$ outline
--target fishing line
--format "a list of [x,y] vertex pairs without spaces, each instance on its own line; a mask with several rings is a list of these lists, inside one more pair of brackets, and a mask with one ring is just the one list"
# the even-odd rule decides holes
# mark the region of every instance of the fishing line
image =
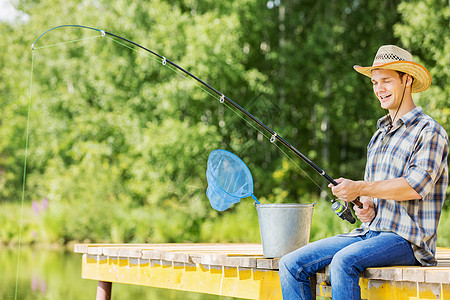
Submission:
[[[62,27],[76,27],[88,29],[100,32],[102,37],[106,36],[117,43],[139,53],[136,49],[128,45],[125,45],[121,40],[147,51],[162,60],[160,61],[146,53],[146,56],[149,57],[167,67],[181,76],[186,79],[189,77],[196,80],[196,85],[214,98],[219,97],[220,104],[226,102],[232,106],[227,105],[231,110],[231,106],[247,116],[261,127],[271,134],[270,140],[273,144],[277,140],[308,164],[323,177],[331,183],[336,186],[337,182],[304,155],[280,136],[274,131],[268,127],[229,98],[214,88],[191,73],[157,53],[130,40],[106,31],[91,27],[80,25],[62,25],[50,29],[40,35],[32,45],[32,49],[34,49],[35,45],[41,37],[50,31]],[[307,174],[296,162],[295,164],[303,173]],[[292,158],[283,151],[281,152],[293,162]],[[353,202],[361,207],[362,207],[358,199]],[[316,182],[312,180],[310,176],[308,176],[316,185],[320,187]],[[277,146],[280,150],[282,149]]]
[[[29,95],[28,100],[27,123],[26,127],[25,148],[22,189],[21,202],[20,212],[19,229],[18,253],[17,257],[16,272],[16,276],[14,298],[17,300],[18,294],[18,285],[20,269],[21,244],[22,238],[23,221],[24,205],[27,169],[27,164],[29,145],[30,126],[31,114],[31,106],[32,94],[33,78],[34,70],[35,54],[35,50],[57,46],[70,43],[78,42],[89,39],[100,37],[99,35],[80,39],[68,41],[60,43],[39,47],[35,47],[35,44],[32,45],[32,51],[30,76]],[[65,27],[64,25],[59,27]]]
[[102,36],[100,35],[94,35],[96,36],[92,36],[84,38],[68,41],[54,44],[38,47],[32,48],[32,50],[36,50],[41,49],[53,47],[67,44],[72,43],[79,42],[84,40],[98,38]]
[[[250,126],[258,132],[265,138],[269,140],[290,160],[297,168],[301,170],[303,174],[307,176],[321,191],[326,192],[329,198],[328,192],[325,190],[299,165],[279,146],[276,143],[272,142],[271,137],[266,135],[263,131],[258,128],[246,118],[242,115],[230,105],[225,102],[219,97],[215,94],[205,88],[198,82],[194,81],[194,84],[212,97],[218,100],[233,112],[240,118],[243,120]],[[192,79],[182,72],[173,66],[164,64],[164,59],[160,60],[150,55],[123,43],[111,37],[107,36],[106,37],[114,42],[140,54],[150,58],[152,60],[167,66],[170,69],[185,79]]]
[[[144,52],[140,51],[113,38],[108,36],[106,36],[106,37],[114,42],[127,48],[139,54],[149,58],[154,61],[159,63],[168,68],[183,78],[187,80],[192,79],[187,75],[183,72],[169,64],[168,66],[166,62],[164,57],[160,60],[155,58],[154,56]],[[218,96],[214,94],[213,94],[197,81],[193,81],[196,86],[211,96],[215,98]]]
[[[399,105],[397,109],[393,119],[391,120],[391,124],[389,124],[388,129],[388,133],[395,125],[395,123],[394,123],[398,113],[403,101],[406,88],[406,85],[409,78],[409,74],[407,74],[407,78],[406,78],[403,91],[401,100]],[[402,78],[399,79],[402,80]],[[389,110],[388,113],[389,115]]]
[[[307,176],[321,191],[326,192],[328,197],[331,199],[331,198],[328,194],[328,192],[321,187],[302,167],[289,155],[277,144],[274,141],[273,143],[290,161],[299,169],[303,172],[303,174]],[[236,114],[239,117],[243,120],[250,126],[261,134],[270,141],[270,137],[268,136],[262,131],[251,123],[244,117],[232,108],[232,107],[225,103],[223,103],[223,104]]]
[[[32,60],[30,80],[30,86],[28,106],[24,167],[21,207],[19,235],[19,244],[16,275],[15,300],[18,295],[18,282],[20,266],[21,239],[22,235],[23,219],[23,209],[25,193],[26,177],[26,172],[29,142],[30,119],[31,113],[32,86],[34,66],[34,50],[48,48],[100,37],[107,37],[117,43],[127,48],[142,54],[143,53],[134,48],[108,36],[110,36],[125,41],[138,47],[158,57],[160,61],[146,53],[146,56],[160,63],[185,79],[189,77],[196,80],[194,84],[215,99],[219,98],[219,102],[223,104],[231,110],[253,128],[259,132],[263,137],[268,139],[299,169],[321,190],[324,191],[322,187],[317,183],[279,146],[274,142],[277,140],[303,160],[319,173],[322,176],[332,184],[337,185],[337,183],[324,171],[317,166],[299,151],[281,137],[274,131],[268,127],[245,110],[229,98],[211,86],[189,72],[162,56],[134,42],[106,31],[91,27],[79,25],[62,25],[49,29],[38,37],[31,47],[32,51]],[[94,36],[38,47],[36,47],[36,44],[42,36],[50,31],[63,27],[70,27],[90,29],[102,33],[99,35]],[[249,122],[249,120],[241,115],[242,113],[262,127],[266,131],[271,134],[270,138],[258,128]],[[361,205],[360,201],[354,200],[356,204]]]
[[[268,136],[261,130],[243,116],[236,110],[225,102],[221,101],[222,105],[223,104],[240,118],[245,121],[248,125],[261,134],[266,139],[270,140],[270,136]],[[287,158],[311,180],[321,191],[326,192],[311,176],[309,176],[307,172],[295,162],[293,158],[288,155],[282,148],[275,143],[273,143]],[[107,38],[120,45],[147,57],[159,63],[163,63],[163,60],[159,60],[150,55],[123,43],[122,42],[108,36]],[[220,101],[220,98],[216,95],[212,93],[197,82],[194,81],[194,84],[209,95],[215,99]],[[179,70],[169,65],[167,67],[185,79],[190,79],[187,75],[183,73]]]
[[29,96],[28,103],[27,122],[26,131],[25,154],[24,161],[23,182],[22,186],[21,207],[20,216],[19,233],[18,254],[16,270],[15,296],[15,299],[17,299],[18,293],[18,284],[20,264],[21,244],[22,231],[23,223],[23,214],[26,179],[27,159],[28,155],[29,137],[30,122],[31,110],[32,88],[33,77],[34,61],[34,51],[32,51],[32,58],[30,76]]
[[[195,79],[194,84],[215,99],[219,98],[219,102],[225,105],[241,118],[247,122],[250,126],[258,131],[264,137],[269,139],[271,143],[274,143],[277,148],[321,190],[325,190],[316,182],[279,146],[275,142],[277,140],[308,164],[318,173],[332,184],[337,186],[337,182],[299,151],[275,132],[225,95],[214,88],[191,73],[157,53],[138,44],[132,41],[109,32],[91,27],[79,25],[62,25],[50,29],[40,35],[32,45],[32,50],[52,47],[70,43],[78,42],[87,39],[91,39],[99,37],[107,37],[114,42],[123,46],[140,54],[145,54],[141,51],[122,42],[124,41],[148,52],[145,56],[167,67],[185,79]],[[101,33],[100,35],[49,45],[38,47],[34,47],[40,38],[48,32],[61,27],[75,27],[93,30]],[[256,123],[263,129],[270,134],[270,138],[259,129],[250,123],[248,119],[243,117],[241,114],[242,113]],[[358,199],[353,202],[362,208],[362,206]],[[30,102],[31,100],[31,89],[30,91]],[[28,138],[28,127],[27,129],[27,140]],[[155,56],[147,54],[150,53]],[[154,56],[159,58],[158,60]]]

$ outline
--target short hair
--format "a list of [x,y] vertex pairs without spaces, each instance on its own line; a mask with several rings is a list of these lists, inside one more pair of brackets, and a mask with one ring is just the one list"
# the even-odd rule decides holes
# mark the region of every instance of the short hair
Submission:
[[412,82],[414,82],[414,77],[411,75],[407,73],[401,71],[395,70],[399,75],[401,82],[402,83],[403,83],[402,80],[403,76],[406,74],[411,77]]

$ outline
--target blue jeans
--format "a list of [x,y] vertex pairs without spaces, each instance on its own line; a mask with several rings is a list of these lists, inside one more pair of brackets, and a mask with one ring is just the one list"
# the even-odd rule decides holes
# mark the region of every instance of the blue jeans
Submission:
[[282,257],[279,263],[279,273],[282,289],[283,299],[312,299],[309,278],[330,264],[329,272],[332,289],[332,300],[343,300],[361,299],[361,293],[359,285],[359,275],[365,268],[398,265],[419,265],[413,253],[410,243],[395,233],[389,232],[376,232],[370,231],[362,236],[336,236],[313,242]]

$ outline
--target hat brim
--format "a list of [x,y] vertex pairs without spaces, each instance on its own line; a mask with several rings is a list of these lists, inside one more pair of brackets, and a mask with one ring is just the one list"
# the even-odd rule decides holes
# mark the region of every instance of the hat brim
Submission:
[[367,67],[362,67],[356,65],[352,67],[358,72],[362,74],[371,78],[372,76],[372,70],[376,69],[380,69],[393,70],[403,72],[412,76],[414,80],[412,87],[412,93],[416,93],[424,91],[430,87],[431,83],[431,76],[427,69],[421,65],[417,63],[409,61],[397,61],[379,65],[375,65]]

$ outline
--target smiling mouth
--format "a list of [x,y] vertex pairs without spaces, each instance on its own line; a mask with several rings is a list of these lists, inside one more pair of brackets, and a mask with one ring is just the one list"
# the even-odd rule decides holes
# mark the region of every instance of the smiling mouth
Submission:
[[385,100],[389,98],[389,97],[393,95],[391,94],[384,96],[380,96],[381,101],[382,100]]

